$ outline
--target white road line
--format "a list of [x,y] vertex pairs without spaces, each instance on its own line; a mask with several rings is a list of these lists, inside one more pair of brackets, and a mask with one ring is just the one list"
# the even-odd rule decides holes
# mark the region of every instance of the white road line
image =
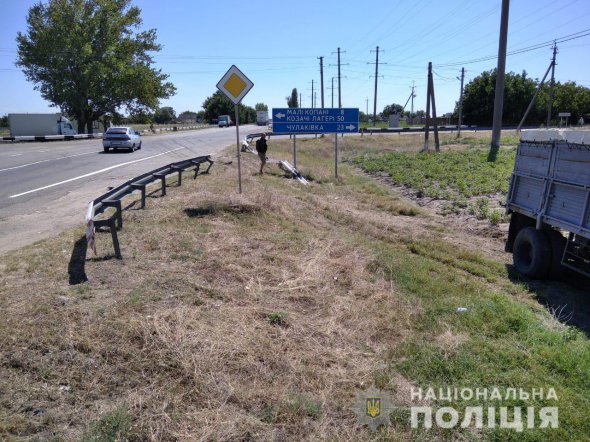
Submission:
[[[2,169],[0,169],[0,172],[26,167],[33,165],[51,161],[70,158],[97,153],[96,151],[92,152],[84,153],[74,155],[59,157],[50,159],[42,160],[35,162],[25,164],[8,168]],[[21,155],[23,154],[19,154],[17,155]]]
[[181,147],[176,149],[171,150],[158,154],[148,157],[137,160],[127,162],[119,164],[83,175],[66,180],[56,183],[51,184],[46,186],[31,190],[15,195],[9,196],[9,198],[15,198],[43,190],[63,184],[98,174],[104,172],[117,168],[131,164],[143,161],[161,156],[178,150],[185,149],[185,147]]

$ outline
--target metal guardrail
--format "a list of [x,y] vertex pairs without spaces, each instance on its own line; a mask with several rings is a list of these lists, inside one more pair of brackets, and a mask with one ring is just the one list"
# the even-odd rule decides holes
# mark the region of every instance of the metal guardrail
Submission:
[[[29,136],[6,136],[0,137],[0,141],[67,141],[79,139],[87,139],[102,138],[104,133],[94,133],[92,134],[62,135]],[[156,128],[153,130],[147,129],[143,129],[139,132],[142,134],[157,134],[170,131],[174,132],[179,131],[201,129],[212,125],[196,125],[184,126],[179,125],[160,128]]]
[[56,141],[67,140],[65,141],[80,139],[87,139],[102,138],[103,133],[95,133],[91,134],[64,135],[29,136],[1,137],[0,141]]
[[[88,204],[85,218],[86,226],[86,238],[89,246],[96,252],[94,240],[95,228],[108,227],[111,233],[115,254],[118,259],[122,259],[117,232],[123,227],[122,210],[122,198],[138,190],[141,191],[141,209],[145,208],[147,186],[156,181],[160,180],[162,196],[166,196],[166,177],[171,174],[178,173],[178,186],[182,185],[182,173],[192,169],[194,173],[193,180],[199,173],[201,164],[209,163],[208,168],[202,173],[207,174],[214,163],[211,159],[209,154],[169,164],[134,178],[128,181],[93,200]],[[115,208],[115,213],[107,218],[101,219],[95,219],[109,208]]]

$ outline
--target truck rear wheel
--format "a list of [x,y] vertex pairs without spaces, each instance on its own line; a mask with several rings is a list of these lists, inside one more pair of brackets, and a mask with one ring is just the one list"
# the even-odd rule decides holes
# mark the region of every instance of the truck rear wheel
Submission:
[[552,257],[551,243],[548,235],[545,231],[539,230],[533,227],[526,227],[517,234],[514,244],[513,251],[513,263],[518,272],[533,279],[542,279],[548,277],[548,273],[551,267]]
[[547,232],[550,240],[551,250],[552,255],[550,271],[549,272],[549,277],[554,280],[559,280],[563,279],[568,269],[561,264],[561,260],[564,253],[567,242],[566,238],[557,230],[553,229]]

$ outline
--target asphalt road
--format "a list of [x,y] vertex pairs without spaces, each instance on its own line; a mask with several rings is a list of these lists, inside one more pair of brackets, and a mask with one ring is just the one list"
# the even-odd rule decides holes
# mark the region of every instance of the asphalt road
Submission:
[[[73,226],[82,226],[85,210],[89,201],[105,193],[109,187],[114,187],[138,175],[173,162],[197,156],[216,153],[236,143],[236,132],[233,128],[214,128],[142,137],[142,149],[131,153],[122,151],[103,153],[101,139],[58,142],[0,144],[0,252],[16,249],[53,235]],[[240,127],[240,139],[250,133],[260,132],[266,128],[252,125]]]

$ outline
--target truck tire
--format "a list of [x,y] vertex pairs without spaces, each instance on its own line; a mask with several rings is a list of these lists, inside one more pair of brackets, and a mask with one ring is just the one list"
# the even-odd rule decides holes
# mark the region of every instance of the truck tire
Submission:
[[564,278],[568,269],[561,264],[561,260],[567,244],[567,239],[558,231],[553,229],[547,232],[550,241],[552,257],[549,273],[550,280],[560,280]]
[[109,148],[107,147],[103,147],[104,152],[107,153],[109,152]]
[[552,257],[551,243],[547,232],[531,227],[526,227],[517,234],[514,244],[513,251],[513,262],[517,271],[523,275],[535,279],[542,279],[548,277],[548,273],[551,267]]

